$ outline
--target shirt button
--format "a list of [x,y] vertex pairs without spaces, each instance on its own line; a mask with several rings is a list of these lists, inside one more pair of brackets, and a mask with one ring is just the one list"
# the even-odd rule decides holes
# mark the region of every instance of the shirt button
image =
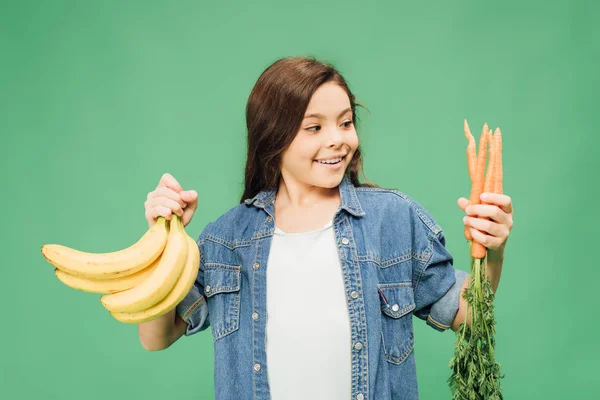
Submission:
[[257,262],[256,261],[253,265],[253,267],[256,271],[258,269],[260,264]]
[[349,241],[348,239],[344,237],[342,240],[342,242],[345,246],[346,245],[350,242]]
[[211,286],[209,285],[208,284],[205,288],[205,292],[208,293],[211,291]]
[[396,312],[400,309],[399,308],[398,304],[394,304],[392,307],[392,309],[395,313]]
[[359,295],[357,291],[352,291],[351,293],[351,297],[355,299],[358,298]]
[[252,317],[254,320],[258,319],[258,313],[254,312],[252,315]]
[[259,371],[260,369],[260,364],[254,364],[254,369],[255,371]]
[[268,217],[267,218],[267,222],[271,222],[272,221],[272,217],[270,216]]
[[361,393],[359,393],[356,397],[357,400],[364,400],[364,395]]
[[360,350],[364,347],[363,346],[361,342],[356,342],[354,346],[354,347],[356,350]]

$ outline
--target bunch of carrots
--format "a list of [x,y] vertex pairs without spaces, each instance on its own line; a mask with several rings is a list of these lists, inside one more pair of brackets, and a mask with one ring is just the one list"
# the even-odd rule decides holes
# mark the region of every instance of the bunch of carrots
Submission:
[[[474,399],[499,400],[503,399],[500,387],[500,366],[494,358],[495,335],[494,294],[487,276],[487,250],[485,246],[473,239],[467,226],[464,231],[469,244],[471,272],[469,286],[462,294],[468,305],[465,320],[457,330],[454,356],[450,362],[452,374],[447,380],[453,395],[453,400]],[[488,125],[484,124],[477,152],[475,140],[465,118],[464,125],[464,132],[468,141],[467,152],[468,167],[471,183],[470,204],[489,204],[479,200],[482,192],[503,193],[502,182],[503,177],[502,164],[502,138],[500,129],[496,128],[494,134],[489,130]],[[471,314],[471,325],[467,325],[467,318]]]
[[[480,200],[480,196],[483,192],[494,193],[503,193],[502,182],[503,178],[502,161],[502,138],[500,129],[496,128],[493,136],[486,123],[484,125],[482,134],[480,138],[478,155],[477,153],[475,140],[465,118],[464,123],[464,129],[465,135],[468,141],[467,151],[468,167],[471,183],[470,204],[489,204]],[[486,248],[481,243],[474,241],[467,226],[465,226],[465,236],[467,240],[472,241],[471,253],[471,257],[477,259],[483,259],[486,254]],[[484,170],[487,158],[487,146],[489,144],[490,148],[489,152],[490,156],[487,170],[484,177]]]

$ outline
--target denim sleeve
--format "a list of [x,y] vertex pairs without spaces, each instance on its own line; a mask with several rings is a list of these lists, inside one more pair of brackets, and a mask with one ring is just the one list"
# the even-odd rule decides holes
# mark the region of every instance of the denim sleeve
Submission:
[[445,246],[445,238],[442,230],[438,228],[433,231],[427,231],[427,248],[422,251],[422,255],[414,266],[413,275],[415,306],[414,315],[421,319],[425,320],[427,324],[436,330],[442,332],[450,328],[458,310],[460,292],[462,285],[468,274],[453,267],[453,258]]
[[198,274],[194,284],[186,296],[176,307],[176,312],[188,325],[186,329],[185,336],[189,336],[206,329],[210,326],[208,315],[208,308],[205,295],[203,295],[204,291],[204,240],[205,228],[198,239],[197,242],[200,254],[200,262]]

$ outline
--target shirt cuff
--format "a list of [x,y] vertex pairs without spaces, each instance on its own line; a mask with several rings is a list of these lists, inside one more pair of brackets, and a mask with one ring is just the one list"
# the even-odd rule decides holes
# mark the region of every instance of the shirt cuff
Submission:
[[208,308],[205,296],[200,294],[198,287],[194,285],[184,299],[177,305],[176,310],[177,313],[188,325],[184,334],[185,336],[189,336],[204,330],[210,326],[208,315]]
[[450,288],[447,293],[432,305],[431,309],[426,321],[427,324],[436,330],[442,332],[450,328],[459,308],[459,297],[464,280],[468,278],[469,274],[463,270],[454,269],[455,277],[455,283]]

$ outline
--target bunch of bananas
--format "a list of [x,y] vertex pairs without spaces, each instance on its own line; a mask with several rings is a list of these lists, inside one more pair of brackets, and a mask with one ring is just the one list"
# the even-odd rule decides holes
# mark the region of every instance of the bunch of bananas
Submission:
[[41,251],[47,261],[55,267],[54,271],[57,278],[69,287],[86,292],[103,294],[100,299],[102,304],[116,320],[124,323],[137,324],[155,319],[171,311],[187,294],[194,283],[198,272],[200,255],[196,241],[186,233],[181,217],[173,213],[170,222],[161,216],[136,243],[120,251],[105,253],[88,253],[57,244],[43,244]]

